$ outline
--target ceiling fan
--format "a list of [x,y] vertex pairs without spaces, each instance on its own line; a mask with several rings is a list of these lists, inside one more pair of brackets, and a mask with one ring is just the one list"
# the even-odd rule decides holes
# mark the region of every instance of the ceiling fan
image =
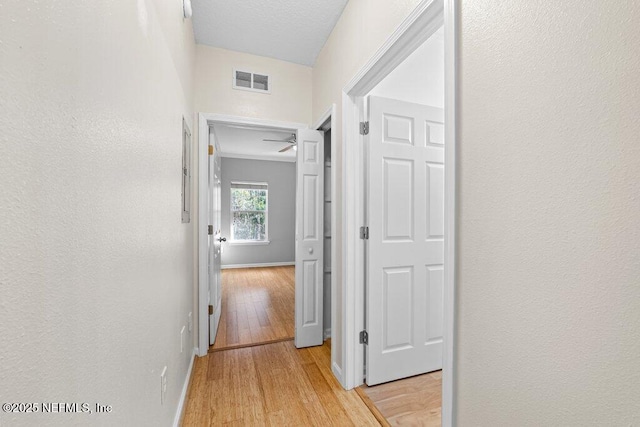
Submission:
[[289,145],[278,151],[281,152],[285,152],[291,149],[297,150],[297,144],[296,135],[294,132],[289,139],[282,139],[278,140],[274,139],[263,139],[263,141],[270,142],[278,142],[285,143],[289,144]]

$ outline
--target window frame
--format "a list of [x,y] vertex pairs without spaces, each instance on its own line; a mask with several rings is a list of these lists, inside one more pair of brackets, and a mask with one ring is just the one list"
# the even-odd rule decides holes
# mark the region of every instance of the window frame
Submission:
[[[269,191],[267,182],[241,181],[232,181],[230,184],[229,207],[229,211],[230,215],[229,219],[230,233],[229,232],[230,238],[228,243],[232,245],[266,245],[270,243],[269,238],[269,217],[268,213],[269,209]],[[234,225],[233,220],[235,212],[258,213],[264,213],[265,219],[265,235],[264,240],[246,240],[234,239]],[[234,185],[265,186],[266,196],[265,210],[233,210],[233,190],[235,189]]]

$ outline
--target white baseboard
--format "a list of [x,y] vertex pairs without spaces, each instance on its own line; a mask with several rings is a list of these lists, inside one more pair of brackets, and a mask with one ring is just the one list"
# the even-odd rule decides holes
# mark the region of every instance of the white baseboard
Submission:
[[179,427],[183,418],[186,404],[187,393],[191,379],[191,375],[194,363],[195,358],[198,353],[198,349],[194,348],[192,352],[191,360],[188,369],[182,391],[180,397],[173,425],[175,427]]
[[227,269],[248,268],[274,267],[281,266],[290,266],[295,265],[295,262],[275,262],[273,263],[264,263],[242,264],[236,264],[222,265],[220,269]]
[[342,386],[343,388],[347,389],[344,381],[342,371],[335,362],[333,362],[331,368],[332,366],[332,371],[334,375]]
[[330,329],[325,329],[324,332],[324,340],[326,340],[330,338],[331,338],[331,329],[329,328]]

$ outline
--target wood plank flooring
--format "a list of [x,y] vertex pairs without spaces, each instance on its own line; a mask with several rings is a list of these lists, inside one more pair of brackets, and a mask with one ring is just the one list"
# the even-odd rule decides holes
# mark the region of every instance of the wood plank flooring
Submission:
[[286,339],[293,339],[294,335],[295,274],[293,266],[279,267],[232,269],[222,270],[222,304],[220,324],[214,345],[210,347],[210,351],[217,351],[223,349],[243,347],[260,343],[280,341]]
[[441,370],[430,373],[370,387],[364,385],[359,388],[359,392],[366,395],[370,401],[391,426],[408,425],[430,427],[439,427],[441,423],[441,399],[442,377]]
[[185,411],[183,426],[253,426],[257,425],[292,426],[374,426],[401,425],[440,426],[441,386],[441,372],[436,372],[372,387],[363,386],[356,390],[345,391],[330,371],[330,340],[322,346],[297,350],[291,340],[294,335],[295,274],[293,266],[279,267],[222,270],[222,307],[221,320],[215,344],[211,346],[206,357],[196,358]]
[[322,346],[297,350],[291,341],[277,343],[215,352],[195,360],[192,382],[187,401],[183,426],[257,426],[376,426],[380,425],[354,390],[347,391],[342,388],[330,371],[330,345],[328,341]]

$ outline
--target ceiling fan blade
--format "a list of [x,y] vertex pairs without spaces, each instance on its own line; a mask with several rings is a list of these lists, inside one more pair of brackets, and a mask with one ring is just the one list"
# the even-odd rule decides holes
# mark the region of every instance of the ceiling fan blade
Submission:
[[291,145],[290,145],[278,151],[281,152],[279,153],[285,152],[295,147],[294,146],[293,144]]
[[279,139],[281,140],[271,139],[263,139],[263,141],[270,142],[278,142],[289,143],[293,143],[289,140],[287,140]]
[[277,140],[273,139],[263,139],[263,141],[274,142],[285,142],[291,144],[296,144],[297,142],[296,135],[297,134],[293,133],[290,138],[286,139]]

